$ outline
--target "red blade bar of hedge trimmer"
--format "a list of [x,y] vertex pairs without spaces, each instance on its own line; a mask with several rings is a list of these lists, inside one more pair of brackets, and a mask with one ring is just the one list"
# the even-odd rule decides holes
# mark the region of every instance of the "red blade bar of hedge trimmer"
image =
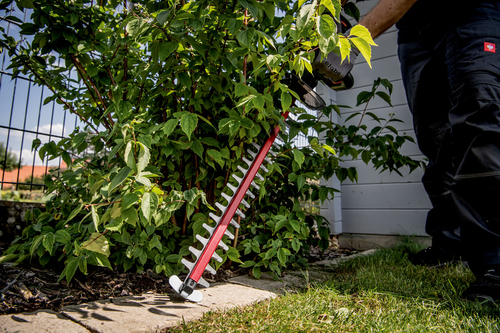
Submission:
[[[219,245],[226,250],[229,248],[222,242],[223,235],[233,236],[227,230],[229,223],[239,227],[232,217],[237,213],[244,216],[237,207],[242,203],[244,195],[249,194],[248,190],[251,185],[255,186],[253,180],[264,161],[280,131],[279,124],[273,130],[269,137],[259,150],[257,154],[253,154],[254,160],[250,163],[248,171],[241,167],[237,168],[244,173],[243,180],[233,174],[233,178],[239,182],[239,186],[236,189],[228,184],[234,194],[232,199],[223,193],[223,197],[228,201],[228,206],[216,205],[222,210],[222,216],[218,217],[211,213],[210,216],[217,224],[215,229],[205,224],[203,225],[211,234],[210,238],[206,239],[198,235],[196,237],[204,246],[202,250],[197,250],[191,247],[190,250],[197,258],[194,264],[183,259],[183,263],[191,270],[183,282],[175,275],[170,277],[169,282],[173,289],[186,299],[196,302],[202,301],[202,294],[194,289],[198,283],[208,286],[208,283],[202,279],[202,275],[205,269],[215,275],[215,270],[209,266],[209,261],[213,258],[219,261],[223,260],[214,252]],[[283,114],[285,119],[288,117],[288,111]],[[242,159],[248,164],[248,159]]]

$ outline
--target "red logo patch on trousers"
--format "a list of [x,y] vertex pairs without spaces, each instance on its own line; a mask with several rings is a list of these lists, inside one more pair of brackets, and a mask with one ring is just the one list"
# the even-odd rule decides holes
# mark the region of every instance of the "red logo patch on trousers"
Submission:
[[496,45],[494,43],[486,42],[484,44],[484,51],[495,53],[496,53]]

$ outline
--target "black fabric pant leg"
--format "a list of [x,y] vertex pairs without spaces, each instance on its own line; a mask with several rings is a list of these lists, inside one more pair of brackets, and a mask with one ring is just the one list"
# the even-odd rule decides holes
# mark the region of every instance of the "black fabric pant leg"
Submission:
[[450,188],[454,206],[460,219],[463,243],[470,267],[476,275],[482,275],[488,267],[500,264],[500,10],[489,10],[490,19],[464,24],[449,36],[444,47],[447,69],[452,90],[452,106],[450,116],[453,162],[457,169],[453,184]]
[[400,58],[402,75],[407,97],[408,104],[413,116],[414,128],[419,148],[429,161],[422,180],[433,207],[428,214],[426,222],[426,232],[432,236],[432,246],[448,253],[459,253],[461,248],[460,243],[460,228],[459,221],[453,206],[450,190],[454,174],[451,157],[450,140],[451,127],[449,120],[449,112],[451,107],[449,83],[443,55],[438,53],[435,46],[423,39],[408,43],[399,44],[398,54]]

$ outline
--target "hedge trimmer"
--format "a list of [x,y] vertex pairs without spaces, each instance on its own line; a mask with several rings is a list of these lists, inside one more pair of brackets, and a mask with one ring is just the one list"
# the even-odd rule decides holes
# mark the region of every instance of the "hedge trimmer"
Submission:
[[[244,213],[239,209],[240,203],[247,208],[251,207],[244,199],[245,195],[253,199],[255,198],[249,187],[259,190],[259,186],[254,181],[255,176],[262,180],[263,176],[258,173],[259,169],[269,172],[262,162],[273,163],[267,154],[277,157],[277,153],[272,147],[279,149],[280,145],[275,141],[281,129],[278,124],[271,132],[267,140],[261,145],[252,142],[253,147],[247,150],[248,156],[241,159],[248,167],[238,166],[238,170],[242,173],[242,177],[232,173],[232,177],[239,185],[235,187],[228,182],[226,186],[234,194],[230,196],[222,192],[222,197],[228,202],[227,206],[220,203],[215,204],[220,211],[220,216],[209,213],[210,218],[217,224],[214,228],[204,222],[203,226],[208,232],[210,237],[206,238],[196,234],[196,239],[203,244],[203,248],[199,250],[193,247],[189,247],[190,252],[197,258],[194,263],[184,259],[180,261],[190,270],[183,282],[175,275],[170,277],[169,282],[172,288],[183,297],[194,302],[201,302],[203,293],[194,289],[198,284],[204,287],[209,287],[209,283],[201,276],[206,270],[215,276],[216,271],[209,263],[211,259],[222,262],[222,258],[214,251],[219,247],[227,251],[228,247],[221,238],[225,235],[234,240],[234,236],[228,229],[229,224],[238,229],[239,225],[234,219],[235,214],[245,219]],[[290,89],[294,90],[307,107],[315,110],[322,109],[325,105],[324,101],[308,85],[292,74],[284,80]],[[286,119],[288,115],[288,111],[282,115]]]
[[[259,189],[258,185],[254,182],[254,177],[263,178],[258,172],[260,168],[267,173],[267,169],[263,165],[264,160],[271,165],[272,161],[266,155],[278,156],[272,147],[279,148],[280,147],[275,141],[280,131],[278,124],[271,132],[267,140],[261,145],[251,143],[257,152],[252,149],[247,149],[248,159],[243,156],[242,161],[248,165],[246,169],[240,165],[238,168],[243,174],[242,178],[232,173],[232,177],[238,184],[237,188],[229,183],[225,186],[234,194],[230,196],[222,192],[222,196],[227,202],[227,206],[216,202],[216,206],[221,212],[220,216],[209,213],[210,218],[217,224],[214,228],[204,222],[203,226],[208,232],[210,237],[206,238],[196,234],[196,239],[203,244],[203,248],[199,250],[193,247],[189,247],[190,252],[197,258],[194,263],[185,259],[181,261],[190,271],[183,282],[175,275],[170,277],[169,282],[172,288],[183,297],[194,302],[199,302],[203,299],[201,292],[194,289],[199,284],[204,287],[209,287],[209,283],[201,277],[205,270],[215,275],[216,271],[209,263],[211,259],[222,262],[222,258],[215,252],[218,246],[227,251],[228,247],[221,239],[225,235],[234,240],[234,235],[227,230],[229,225],[239,228],[239,224],[233,219],[235,214],[245,219],[244,213],[239,209],[240,203],[247,208],[251,207],[244,199],[245,194],[254,200],[255,197],[249,189],[251,187]],[[294,91],[305,106],[313,110],[320,110],[326,106],[323,100],[313,89],[318,81],[317,76],[332,89],[337,90],[350,89],[353,84],[353,77],[348,73],[345,78],[335,83],[320,73],[313,72],[313,74],[305,75],[301,79],[294,74],[290,74],[282,81],[288,85],[290,90]],[[282,115],[286,119],[288,115],[288,111]]]

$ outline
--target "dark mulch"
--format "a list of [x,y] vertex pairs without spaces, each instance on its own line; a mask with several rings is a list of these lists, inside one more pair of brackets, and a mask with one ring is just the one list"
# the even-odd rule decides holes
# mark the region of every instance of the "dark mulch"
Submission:
[[[69,284],[64,280],[58,282],[59,274],[52,269],[25,265],[14,267],[6,265],[0,265],[0,314],[6,314],[35,311],[41,309],[49,309],[56,311],[65,306],[122,296],[137,295],[149,292],[160,293],[169,293],[173,292],[168,282],[168,277],[159,275],[149,270],[141,273],[112,271],[105,268],[89,266],[89,275],[84,275],[77,272]],[[312,249],[309,258],[309,262],[340,257],[354,253],[352,251],[333,248],[323,252],[317,249]],[[210,282],[221,282],[235,276],[247,273],[247,270],[225,270],[220,268],[215,276],[208,275],[204,278]]]

